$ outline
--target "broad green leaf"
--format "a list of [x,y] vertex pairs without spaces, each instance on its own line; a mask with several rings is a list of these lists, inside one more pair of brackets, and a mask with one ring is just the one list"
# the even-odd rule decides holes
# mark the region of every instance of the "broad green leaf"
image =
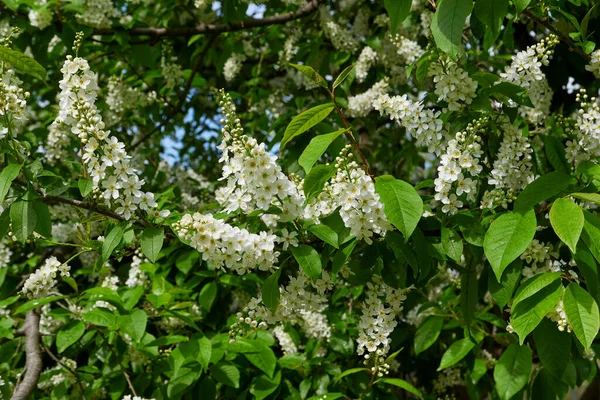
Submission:
[[545,273],[538,274],[524,281],[518,289],[514,297],[513,306],[526,299],[536,294],[543,288],[549,285],[556,280],[560,279],[561,272],[547,272]]
[[52,218],[47,204],[43,203],[39,201],[34,201],[33,204],[36,214],[36,223],[34,229],[34,231],[47,238],[50,238],[52,235]]
[[576,336],[588,352],[600,328],[600,316],[598,306],[590,294],[578,285],[577,283],[573,282],[566,289],[563,298],[564,309],[570,326],[571,326]]
[[478,297],[478,285],[477,272],[474,266],[470,265],[461,272],[461,284],[460,305],[463,318],[467,324],[470,324],[475,313]]
[[260,375],[254,382],[250,388],[250,392],[254,395],[255,400],[261,400],[266,398],[278,388],[281,382],[281,371],[277,371],[277,372],[273,378],[271,378],[265,375]]
[[578,268],[585,281],[586,289],[593,297],[597,304],[600,304],[600,276],[597,262],[589,249],[581,240],[578,245],[577,253],[574,257]]
[[419,390],[417,389],[409,383],[404,380],[397,378],[382,378],[377,381],[401,388],[413,394],[419,398],[421,399],[423,398]]
[[279,280],[281,273],[281,269],[279,269],[271,275],[265,280],[261,290],[262,294],[262,300],[265,305],[269,310],[274,311],[279,304],[280,300],[280,295]]
[[296,247],[290,247],[290,250],[298,263],[307,276],[315,281],[321,277],[322,268],[320,256],[314,248],[310,246],[302,244],[300,244]]
[[235,388],[239,388],[240,372],[235,366],[235,365],[227,361],[221,361],[210,368],[210,374],[213,379],[225,385],[230,386]]
[[600,204],[600,194],[598,193],[571,193],[570,196],[575,197],[575,198],[589,202],[594,202],[592,203]]
[[564,198],[555,199],[550,211],[550,221],[553,228],[558,237],[569,247],[572,253],[576,253],[576,247],[583,229],[584,223],[584,217],[582,208],[572,201],[572,200]]
[[322,121],[329,115],[334,108],[333,103],[326,103],[314,107],[307,110],[293,118],[289,125],[286,128],[281,144],[282,149],[291,139],[302,134]]
[[508,0],[476,0],[474,6],[473,13],[482,23],[486,25],[486,31],[484,41],[484,48],[487,50],[499,35],[501,30],[503,21],[507,13],[509,2]]
[[511,325],[518,335],[520,344],[523,344],[526,336],[536,328],[548,312],[554,309],[560,299],[563,289],[561,281],[557,279],[540,289],[532,295],[517,303],[513,303],[510,321]]
[[356,65],[357,64],[352,64],[344,69],[338,76],[335,80],[332,87],[332,90],[334,90],[340,85],[344,82],[344,81],[354,69]]
[[435,343],[439,336],[441,332],[443,326],[444,320],[442,317],[433,316],[425,320],[418,329],[415,336],[414,341],[415,354],[418,354],[424,351],[430,347]]
[[164,237],[164,228],[145,228],[141,236],[141,248],[143,253],[151,262],[155,263],[161,249],[163,245]]
[[495,274],[488,274],[488,288],[492,296],[500,308],[500,309],[504,309],[505,305],[509,302],[520,280],[522,271],[522,261],[519,258],[507,266],[503,274],[500,283],[496,278]]
[[486,233],[484,240],[484,252],[498,280],[500,281],[504,270],[508,265],[523,253],[530,243],[535,235],[537,223],[535,212],[531,209],[525,213],[511,212],[507,212],[491,223],[490,227]]
[[212,343],[207,337],[203,337],[198,340],[199,350],[197,360],[203,368],[205,370],[207,370],[211,359],[212,353]]
[[334,132],[317,136],[313,138],[300,156],[298,160],[299,165],[303,167],[307,174],[309,174],[313,166],[337,137],[347,131],[347,129],[341,129]]
[[370,371],[370,369],[362,367],[363,368],[359,367],[357,368],[353,368],[346,370],[340,374],[335,378],[334,382],[338,382],[340,380],[344,377],[349,375],[364,371]]
[[312,168],[310,173],[308,173],[305,179],[303,189],[308,202],[309,201],[321,193],[325,184],[331,177],[335,175],[336,171],[334,165],[318,165]]
[[307,230],[312,233],[320,239],[326,243],[336,248],[339,248],[338,243],[338,235],[333,229],[326,225],[322,224],[318,224],[312,225]]
[[390,26],[391,34],[395,35],[400,25],[408,16],[411,8],[412,0],[384,0],[384,6],[387,12],[390,19]]
[[83,178],[78,179],[78,187],[80,191],[81,195],[81,196],[85,198],[88,194],[92,192],[93,188],[93,183],[91,180]]
[[119,224],[114,226],[105,238],[102,247],[102,260],[105,261],[109,259],[113,252],[120,243],[123,238],[124,232],[123,224]]
[[442,248],[447,255],[456,262],[460,262],[463,251],[463,243],[461,238],[455,230],[444,227],[442,227],[441,232],[441,240]]
[[56,335],[56,344],[58,353],[61,353],[65,350],[70,346],[78,341],[83,335],[85,331],[85,324],[81,321],[73,321],[70,323],[60,328]]
[[56,296],[43,297],[45,298],[31,300],[20,306],[14,311],[14,315],[18,315],[25,314],[26,312],[52,302],[66,298],[68,296],[62,295],[54,295]]
[[210,311],[216,298],[218,290],[218,286],[216,281],[210,281],[201,288],[198,298],[198,302],[201,308],[207,311]]
[[85,321],[93,324],[99,326],[111,327],[115,325],[116,321],[116,317],[113,312],[100,308],[95,308],[90,311],[83,314],[82,317]]
[[182,335],[171,335],[167,336],[163,336],[144,344],[145,347],[160,347],[189,341],[189,337]]
[[290,64],[289,65],[297,70],[309,79],[320,86],[327,89],[328,88],[327,81],[316,71],[311,67],[306,65]]
[[423,201],[413,186],[404,181],[398,180],[389,175],[377,177],[375,185],[375,190],[379,195],[384,206],[384,212],[389,221],[402,233],[406,242],[416,227],[421,217],[423,210]]
[[10,164],[5,166],[0,173],[0,204],[3,203],[6,196],[10,188],[12,182],[18,175],[22,167],[22,164]]
[[461,50],[462,34],[466,19],[469,15],[473,7],[473,0],[445,0],[439,3],[432,20],[431,28],[437,47],[441,50],[448,54],[454,59]]
[[534,107],[529,96],[526,89],[518,85],[507,82],[501,82],[481,91],[485,96],[500,95],[500,97],[494,96],[504,101],[503,96],[508,98],[518,104],[530,107]]
[[539,325],[533,332],[533,336],[538,356],[542,364],[556,379],[561,380],[570,359],[571,339],[572,335],[565,331],[559,331],[556,324],[547,318],[544,318]]
[[554,171],[541,176],[534,181],[527,185],[514,202],[514,211],[526,211],[542,201],[547,200],[558,194],[569,186],[573,178],[569,175],[559,171]]
[[250,353],[244,353],[244,355],[248,360],[251,363],[270,377],[273,377],[277,363],[277,359],[271,348],[260,342],[254,342],[255,350],[257,351]]
[[440,365],[437,370],[440,371],[453,365],[454,365],[460,361],[474,348],[475,344],[467,338],[463,338],[454,342],[445,352],[442,357]]
[[10,208],[10,214],[12,226],[12,232],[21,243],[24,243],[33,231],[35,227],[37,219],[37,215],[35,210],[33,201],[18,200],[13,203]]
[[517,12],[520,13],[527,8],[527,7],[531,1],[532,0],[513,0],[513,2],[515,5],[517,9]]
[[520,346],[517,344],[512,344],[507,348],[499,359],[494,369],[494,378],[496,385],[497,392],[502,400],[507,400],[511,398],[521,390],[526,385],[529,380],[532,368],[532,351],[526,346]]
[[6,62],[10,64],[14,67],[16,71],[30,75],[43,81],[46,79],[46,70],[36,61],[32,58],[20,52],[8,48],[4,46],[0,46],[0,61]]
[[140,342],[146,330],[146,326],[148,318],[147,314],[143,310],[137,309],[126,315],[122,315],[118,317],[117,322],[118,326],[122,331],[126,333],[136,342]]

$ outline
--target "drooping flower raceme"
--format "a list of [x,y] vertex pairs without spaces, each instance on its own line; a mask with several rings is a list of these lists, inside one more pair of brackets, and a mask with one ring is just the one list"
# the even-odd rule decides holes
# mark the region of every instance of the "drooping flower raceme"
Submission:
[[226,81],[229,82],[233,80],[238,75],[241,70],[243,63],[246,59],[246,55],[239,53],[233,53],[227,60],[223,68],[223,73]]
[[585,69],[592,72],[596,78],[600,78],[600,50],[596,50],[590,54],[590,64],[585,66]]
[[365,92],[348,98],[348,115],[352,117],[366,117],[373,109],[373,105],[376,99],[386,95],[389,90],[389,83],[384,79],[378,82]]
[[466,105],[471,104],[476,94],[477,82],[470,78],[467,72],[462,69],[458,64],[446,56],[441,56],[438,60],[430,65],[428,75],[433,76],[433,80],[435,84],[435,93],[439,99],[448,103],[448,109],[452,111],[457,111]]
[[263,232],[254,234],[245,229],[232,226],[219,219],[214,218],[212,214],[205,214],[196,213],[192,215],[187,214],[178,222],[172,226],[182,240],[189,241],[190,246],[201,252],[204,260],[210,260],[219,268],[225,271],[225,266],[241,275],[251,272],[257,267],[262,271],[274,271],[279,253],[275,249],[277,236]]
[[600,105],[595,97],[589,98],[583,88],[577,95],[577,101],[580,102],[580,108],[575,117],[575,124],[574,129],[566,129],[569,140],[566,146],[566,155],[568,160],[576,167],[581,161],[593,159],[600,156]]
[[357,82],[363,82],[367,78],[369,70],[377,60],[377,52],[369,46],[364,47],[359,56],[355,69],[355,74]]
[[62,276],[70,276],[70,267],[66,264],[59,262],[54,255],[45,260],[45,264],[29,276],[24,285],[20,293],[31,299],[38,298],[42,298],[47,296],[57,283],[56,279],[59,274]]

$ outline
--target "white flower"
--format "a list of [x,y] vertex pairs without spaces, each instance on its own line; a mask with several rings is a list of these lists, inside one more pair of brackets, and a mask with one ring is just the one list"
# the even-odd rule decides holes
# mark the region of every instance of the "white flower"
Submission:
[[29,276],[24,285],[20,293],[31,299],[38,298],[42,298],[47,296],[57,283],[56,277],[60,273],[61,276],[69,276],[70,267],[68,265],[60,263],[54,256],[50,256],[45,262],[43,266]]

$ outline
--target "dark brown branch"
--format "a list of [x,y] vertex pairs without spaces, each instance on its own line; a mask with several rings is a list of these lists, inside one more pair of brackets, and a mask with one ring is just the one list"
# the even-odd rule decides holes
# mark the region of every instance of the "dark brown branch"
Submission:
[[591,56],[583,51],[583,49],[576,45],[573,39],[567,35],[562,32],[551,24],[547,19],[541,19],[534,14],[530,10],[526,10],[522,12],[532,20],[546,28],[556,35],[561,41],[569,46],[569,50],[575,52],[580,55],[589,63],[591,60]]
[[186,37],[198,34],[218,33],[231,32],[265,26],[281,24],[297,19],[303,18],[314,12],[318,6],[318,0],[311,0],[304,6],[295,11],[291,11],[287,13],[267,17],[260,19],[251,18],[246,20],[233,22],[229,24],[210,24],[202,23],[194,27],[178,27],[170,28],[142,27],[127,29],[111,28],[95,29],[93,35],[108,35],[113,34],[119,31],[125,32],[131,36],[148,36],[157,38],[170,37]]
[[11,400],[27,400],[36,387],[42,370],[42,355],[39,347],[40,343],[40,335],[39,328],[40,316],[35,309],[29,311],[26,316],[26,320],[23,328],[25,332],[25,351],[26,355],[25,374],[23,381],[16,387]]

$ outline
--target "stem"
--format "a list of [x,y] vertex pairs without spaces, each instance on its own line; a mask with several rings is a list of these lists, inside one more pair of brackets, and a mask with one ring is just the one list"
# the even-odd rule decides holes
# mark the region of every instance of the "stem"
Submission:
[[85,394],[84,393],[84,389],[82,384],[78,373],[70,368],[56,357],[46,345],[42,340],[41,342],[42,346],[43,346],[46,353],[56,362],[63,368],[65,369],[75,377],[81,392],[82,400],[86,400]]
[[134,396],[138,396],[128,374],[125,370],[123,366],[122,366],[117,354],[113,347],[108,341],[106,337],[100,329],[96,328],[96,329],[103,339],[111,351],[111,352],[115,358],[118,366],[126,379],[129,388]]
[[17,385],[13,394],[12,400],[24,400],[28,399],[35,389],[39,380],[43,365],[41,352],[39,347],[40,339],[39,325],[40,317],[36,309],[29,311],[26,316],[26,320],[23,329],[25,332],[25,351],[26,355],[25,370],[25,375],[23,381]]

